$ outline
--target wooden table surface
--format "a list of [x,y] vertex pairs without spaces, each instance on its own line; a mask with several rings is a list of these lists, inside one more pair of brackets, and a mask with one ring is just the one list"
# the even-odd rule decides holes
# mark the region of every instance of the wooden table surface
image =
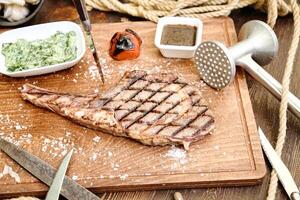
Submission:
[[[278,121],[279,103],[272,95],[248,75],[247,80],[248,84],[255,116],[258,125],[262,127],[271,143],[274,145],[277,137],[279,125]],[[262,184],[257,186],[245,187],[220,188],[198,189],[190,189],[180,190],[185,199],[213,199],[234,200],[238,199],[245,200],[258,200],[266,198],[268,188],[270,173],[270,166],[268,163],[268,172]],[[300,121],[289,112],[288,119],[288,124],[287,137],[283,152],[282,157],[294,177],[297,184],[300,186]],[[278,55],[272,63],[265,67],[277,80],[281,80],[292,35],[292,16],[279,18],[275,27],[275,31],[279,39],[280,46]],[[39,15],[31,22],[34,24],[62,20],[69,20],[79,22],[76,10],[73,8],[71,0],[47,0]],[[112,193],[106,193],[102,195],[103,199],[134,199],[138,200],[143,199],[164,200],[173,198],[174,189],[173,190],[147,191]],[[231,15],[235,23],[237,32],[242,24],[249,20],[258,19],[266,21],[266,14],[255,11],[250,8],[234,11]],[[115,13],[91,11],[91,23],[118,22],[125,19],[136,20],[143,20]],[[300,97],[300,88],[297,84],[300,80],[300,51],[298,51],[293,75],[292,79],[291,90],[296,96]],[[288,199],[281,185],[280,184],[277,194],[277,199]]]

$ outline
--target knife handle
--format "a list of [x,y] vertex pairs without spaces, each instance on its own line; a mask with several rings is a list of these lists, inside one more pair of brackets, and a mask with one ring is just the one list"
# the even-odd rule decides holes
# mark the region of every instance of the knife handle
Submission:
[[91,26],[88,13],[86,9],[85,0],[73,0],[73,2],[79,15],[81,22],[82,20],[83,27],[85,31],[89,31],[91,30]]

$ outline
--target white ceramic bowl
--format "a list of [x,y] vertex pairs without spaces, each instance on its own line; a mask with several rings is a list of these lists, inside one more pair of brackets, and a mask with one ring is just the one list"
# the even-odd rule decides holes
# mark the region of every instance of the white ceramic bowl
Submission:
[[[194,56],[196,49],[199,45],[201,43],[202,37],[202,33],[203,25],[202,21],[196,18],[180,17],[164,17],[159,19],[156,30],[155,39],[155,46],[160,49],[161,54],[165,57],[174,58],[191,58]],[[197,28],[195,45],[193,46],[185,46],[169,45],[165,45],[161,44],[161,39],[164,26],[169,25],[169,24],[184,25],[189,25],[194,26]]]
[[[72,22],[64,21],[59,22],[47,23],[43,24],[30,26],[7,31],[0,35],[0,73],[13,77],[24,77],[45,74],[65,69],[69,68],[73,66],[80,61],[80,60],[84,55],[86,49],[85,46],[85,39],[82,31],[79,25]],[[76,37],[77,57],[73,60],[63,63],[46,66],[41,66],[30,69],[14,72],[9,72],[5,64],[5,57],[2,53],[2,43],[15,42],[19,39],[25,39],[30,41],[38,39],[44,39],[49,37],[58,31],[66,33],[66,32],[73,31],[76,33]]]

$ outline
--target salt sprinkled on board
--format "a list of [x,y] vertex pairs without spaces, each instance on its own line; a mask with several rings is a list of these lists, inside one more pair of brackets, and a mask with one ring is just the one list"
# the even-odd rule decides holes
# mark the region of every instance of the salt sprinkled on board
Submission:
[[98,153],[93,153],[91,158],[90,159],[90,160],[95,161],[96,160],[98,155],[96,154]]
[[124,181],[125,180],[127,179],[128,175],[129,174],[123,174],[125,175],[120,175],[120,180]]
[[113,155],[111,151],[108,151],[107,153],[110,158],[112,155]]
[[7,140],[7,141],[12,143],[18,146],[21,144],[25,143],[30,144],[32,141],[32,135],[30,134],[23,134],[19,136],[14,135],[13,133],[7,134],[6,134],[2,132],[0,132],[0,138]]
[[25,142],[29,144],[31,143],[32,139],[32,135],[30,134],[24,134],[20,136],[19,139],[20,141]]
[[21,130],[22,128],[18,123],[15,127],[16,130]]
[[78,179],[78,176],[74,175],[72,176],[72,180],[74,180],[74,181]]
[[47,152],[49,154],[53,157],[62,157],[70,150],[68,149],[74,148],[74,151],[74,153],[76,153],[81,150],[75,148],[74,147],[75,144],[74,143],[71,139],[62,137],[51,139],[47,138],[44,136],[40,137],[43,139],[42,144],[42,150],[43,152]]
[[67,131],[66,134],[67,137],[71,136],[72,133]]
[[29,127],[19,124],[19,122],[17,122],[11,119],[9,115],[7,114],[0,114],[0,124],[2,125],[1,129],[3,130],[4,129],[9,129],[7,128],[11,129],[20,130],[26,129]]
[[95,136],[93,139],[93,140],[95,143],[99,143],[101,138],[99,136]]
[[111,179],[115,177],[114,175],[109,175],[109,179],[110,177]]
[[111,165],[113,170],[116,171],[119,169],[119,164],[115,163],[111,163],[113,164]]
[[97,66],[93,65],[88,68],[89,70],[89,72],[91,76],[91,77],[93,80],[97,80],[99,77],[99,72]]
[[14,171],[13,170],[10,166],[6,165],[5,165],[2,173],[0,173],[0,178],[6,175],[8,175],[15,179],[16,182],[19,183],[20,183],[20,176]]
[[179,161],[180,164],[184,164],[187,163],[187,158],[186,160],[187,155],[186,151],[180,148],[178,148],[174,146],[172,146],[170,150],[166,153],[166,156],[176,160]]

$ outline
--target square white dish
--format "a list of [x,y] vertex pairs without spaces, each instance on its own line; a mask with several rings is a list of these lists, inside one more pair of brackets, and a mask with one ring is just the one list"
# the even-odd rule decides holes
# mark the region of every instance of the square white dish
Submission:
[[[194,55],[197,48],[200,44],[202,39],[202,36],[203,24],[201,20],[196,18],[182,17],[164,17],[160,18],[157,24],[156,32],[155,37],[155,46],[160,49],[161,54],[165,57],[172,58],[192,58]],[[167,45],[161,44],[161,40],[163,29],[166,25],[171,25],[187,25],[194,26],[197,28],[195,45],[193,46],[187,46]]]
[[[4,74],[11,77],[23,77],[40,75],[49,73],[69,68],[73,66],[80,61],[80,59],[84,56],[86,49],[84,36],[80,26],[75,23],[66,21],[62,21],[60,22],[55,22],[36,25],[16,29],[7,31],[1,34],[0,35],[0,73]],[[70,31],[74,31],[76,35],[77,58],[63,63],[46,66],[41,66],[30,69],[14,72],[8,71],[5,65],[5,57],[2,53],[2,43],[15,42],[19,39],[25,39],[29,41],[48,38],[56,33],[58,31],[65,33]]]

